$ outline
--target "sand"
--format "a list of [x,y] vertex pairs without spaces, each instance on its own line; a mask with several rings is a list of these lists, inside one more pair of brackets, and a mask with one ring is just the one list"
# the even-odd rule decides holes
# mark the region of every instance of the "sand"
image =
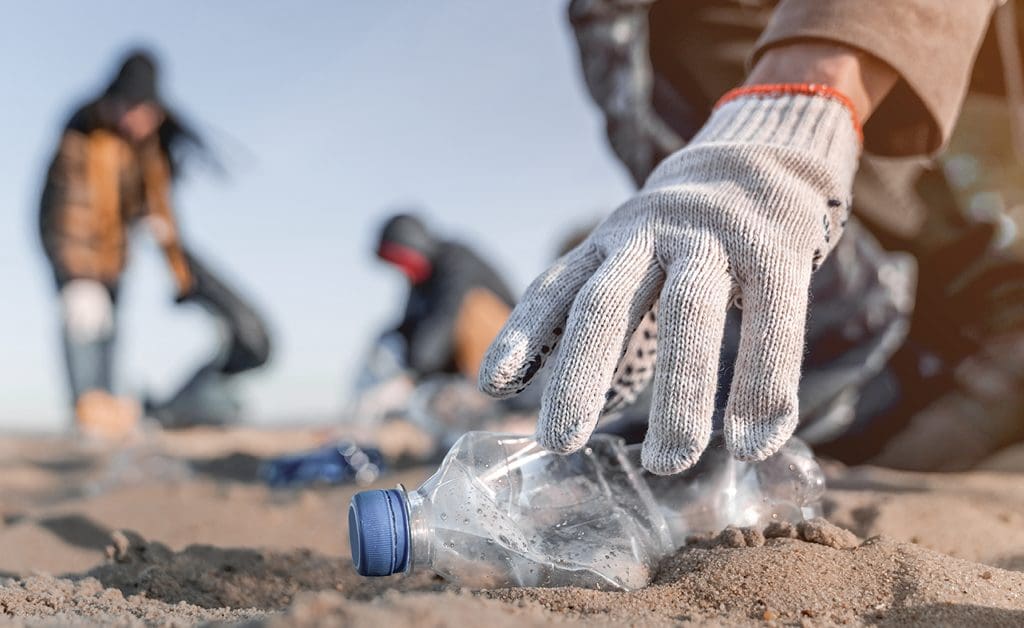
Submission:
[[[652,586],[627,594],[573,589],[462,591],[427,573],[365,580],[353,572],[348,557],[345,509],[354,487],[274,492],[253,481],[261,458],[318,444],[325,434],[314,430],[234,430],[155,434],[148,443],[123,454],[62,438],[0,438],[0,625],[467,626],[604,625],[894,625],[923,624],[1024,625],[1024,450],[1002,452],[973,472],[938,475],[830,465],[825,521],[759,530],[730,529],[699,538],[664,562]],[[386,476],[377,486],[417,485],[431,470],[423,465]]]

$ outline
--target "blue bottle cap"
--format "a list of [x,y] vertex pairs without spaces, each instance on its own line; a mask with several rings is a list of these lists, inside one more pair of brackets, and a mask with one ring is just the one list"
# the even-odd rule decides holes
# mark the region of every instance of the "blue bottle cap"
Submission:
[[403,492],[397,489],[365,491],[355,494],[351,501],[349,511],[349,536],[352,558],[355,569],[361,576],[385,576],[403,572],[407,569],[410,553],[410,530]]

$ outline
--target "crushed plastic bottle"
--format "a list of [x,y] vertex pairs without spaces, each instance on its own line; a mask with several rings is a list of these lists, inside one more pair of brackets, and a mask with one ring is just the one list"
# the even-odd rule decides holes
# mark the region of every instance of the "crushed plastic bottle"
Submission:
[[[675,548],[681,547],[693,533],[718,531],[729,525],[763,527],[773,522],[784,521],[794,523],[823,515],[820,501],[825,489],[824,475],[808,446],[797,437],[792,437],[780,451],[762,462],[748,463],[736,460],[727,449],[720,434],[716,434],[708,448],[694,467],[678,475],[660,476],[641,470],[645,482],[651,491],[668,526]],[[627,447],[636,466],[640,468],[639,455],[640,445]]]
[[660,560],[682,545],[691,533],[720,529],[726,525],[757,525],[779,520],[796,521],[819,514],[825,478],[806,446],[794,439],[775,456],[755,465],[733,460],[718,438],[695,468],[681,475],[665,477],[645,474],[638,463],[639,447],[627,447],[621,438],[596,434],[584,450],[565,456],[546,452],[529,437],[470,431],[455,443],[436,473],[413,493],[400,488],[360,492],[353,497],[349,512],[349,530],[354,566],[362,576],[382,576],[428,568],[456,584],[481,588],[573,586],[609,590],[632,590],[648,585]]
[[376,480],[385,468],[381,452],[375,448],[360,447],[351,442],[345,441],[307,452],[283,456],[267,461],[259,467],[259,477],[269,485],[276,488],[316,485],[327,485],[353,483],[368,484]]

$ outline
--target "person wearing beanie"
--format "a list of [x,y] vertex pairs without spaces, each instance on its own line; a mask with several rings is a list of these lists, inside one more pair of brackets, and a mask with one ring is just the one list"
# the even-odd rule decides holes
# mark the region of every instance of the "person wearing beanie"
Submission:
[[245,319],[249,324],[229,326],[238,332],[216,359],[250,368],[266,360],[267,344],[265,328],[246,303],[229,291],[184,247],[171,200],[171,187],[187,154],[207,151],[201,138],[166,105],[160,92],[158,66],[151,52],[140,50],[127,54],[119,70],[99,96],[77,108],[65,126],[56,153],[48,169],[39,209],[40,236],[59,296],[62,312],[64,348],[76,426],[84,432],[117,439],[133,432],[143,409],[137,401],[114,394],[112,378],[116,304],[119,283],[127,263],[127,246],[130,229],[137,224],[145,225],[161,246],[172,278],[177,302],[201,301],[228,321]]
[[459,373],[475,381],[484,352],[506,319],[514,301],[511,292],[495,270],[476,253],[461,243],[436,238],[418,217],[407,214],[398,214],[388,219],[381,230],[376,252],[378,257],[401,271],[408,281],[409,287],[404,316],[396,331],[403,338],[406,349],[405,365],[420,377],[442,373]]

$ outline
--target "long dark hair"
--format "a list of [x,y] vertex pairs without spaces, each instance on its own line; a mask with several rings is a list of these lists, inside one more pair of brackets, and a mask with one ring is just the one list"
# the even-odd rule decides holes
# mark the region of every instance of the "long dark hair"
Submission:
[[202,136],[162,99],[159,89],[159,68],[154,55],[146,49],[136,49],[126,55],[118,72],[100,96],[79,109],[67,127],[87,132],[98,127],[114,129],[120,116],[129,108],[144,102],[149,102],[158,106],[164,114],[164,120],[157,131],[160,147],[168,159],[173,178],[179,174],[186,162],[194,158],[199,158],[208,166],[222,173],[223,167]]
[[208,167],[214,170],[219,174],[223,174],[224,170],[223,165],[205,141],[203,137],[189,125],[175,112],[163,106],[165,118],[158,131],[159,140],[162,151],[167,155],[172,177],[176,177],[186,162],[194,158],[198,158]]

